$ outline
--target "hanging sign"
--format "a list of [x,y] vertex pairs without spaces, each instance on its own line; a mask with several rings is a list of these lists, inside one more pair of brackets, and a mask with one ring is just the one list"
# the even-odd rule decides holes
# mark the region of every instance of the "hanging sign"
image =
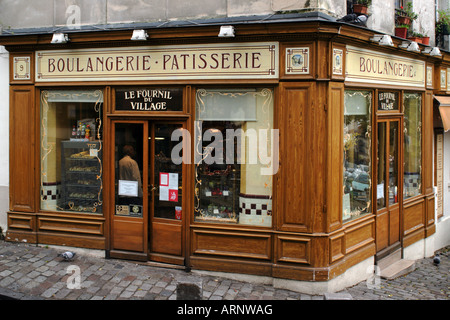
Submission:
[[36,82],[60,81],[153,80],[206,79],[278,79],[278,71],[279,57],[278,42],[255,42],[249,43],[186,45],[110,48],[36,51]]
[[139,111],[183,111],[183,88],[126,88],[128,89],[118,88],[115,95],[116,97],[116,110]]

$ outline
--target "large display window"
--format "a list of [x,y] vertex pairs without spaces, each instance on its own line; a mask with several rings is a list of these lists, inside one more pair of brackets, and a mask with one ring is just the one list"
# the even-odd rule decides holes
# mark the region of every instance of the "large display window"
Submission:
[[403,188],[404,198],[405,199],[421,194],[422,176],[422,95],[419,93],[404,93],[404,174],[404,184]]
[[101,90],[45,90],[41,91],[40,151],[41,170],[40,179],[40,210],[57,211],[66,211],[78,213],[102,213],[102,192],[103,188],[102,159],[102,126],[101,117],[103,105],[103,94]]
[[195,221],[206,222],[238,224],[271,227],[272,223],[272,191],[273,173],[270,169],[278,159],[274,159],[273,118],[273,89],[235,89],[231,90],[209,89],[200,89],[196,91],[195,152]]
[[344,152],[343,219],[344,222],[354,219],[371,212],[371,123],[372,95],[372,91],[362,91],[346,90],[344,98]]

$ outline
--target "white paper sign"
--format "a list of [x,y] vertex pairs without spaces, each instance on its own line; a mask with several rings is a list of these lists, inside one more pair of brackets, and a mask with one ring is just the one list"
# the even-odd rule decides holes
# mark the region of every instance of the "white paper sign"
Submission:
[[172,189],[178,189],[178,173],[169,173],[169,188]]
[[169,184],[168,180],[169,178],[169,174],[167,173],[160,173],[160,185],[163,186],[168,186]]
[[98,157],[98,149],[93,148],[91,149],[90,150],[90,156],[93,157]]
[[119,196],[139,197],[138,196],[138,183],[137,181],[119,180],[118,187],[118,192]]
[[169,199],[169,187],[164,186],[160,186],[159,189],[159,200],[162,201],[168,201]]
[[350,198],[350,193],[346,193],[348,194],[344,194],[343,199],[343,205],[344,219],[347,218],[347,217],[351,211]]
[[381,199],[384,198],[384,183],[382,183],[377,185],[377,199]]
[[[177,202],[178,194],[174,195],[173,189],[174,190],[178,191],[178,173],[160,173],[159,200],[162,201],[173,201]],[[174,196],[175,198],[174,199],[170,199],[168,198],[171,193],[173,198]],[[172,190],[172,192],[169,192],[169,190]]]

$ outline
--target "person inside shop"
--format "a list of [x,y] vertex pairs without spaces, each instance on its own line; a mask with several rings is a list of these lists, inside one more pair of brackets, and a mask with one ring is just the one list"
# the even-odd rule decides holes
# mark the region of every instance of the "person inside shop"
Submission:
[[129,181],[137,181],[138,183],[137,197],[124,196],[120,197],[120,204],[131,204],[142,205],[142,195],[143,197],[141,176],[138,164],[136,160],[134,159],[136,155],[135,148],[131,145],[128,144],[123,147],[123,152],[124,156],[119,162],[119,179]]

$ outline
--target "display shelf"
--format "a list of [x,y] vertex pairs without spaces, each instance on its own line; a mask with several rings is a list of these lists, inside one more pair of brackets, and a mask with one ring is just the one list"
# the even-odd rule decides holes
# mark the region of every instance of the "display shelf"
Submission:
[[61,202],[60,206],[63,210],[86,213],[102,213],[102,145],[101,141],[61,141],[61,158],[62,174],[61,183],[62,187],[61,192]]
[[239,211],[239,194],[240,186],[239,171],[235,169],[233,165],[226,165],[216,166],[216,170],[212,171],[207,165],[197,169],[198,189],[196,208],[196,220],[206,222],[238,223]]

